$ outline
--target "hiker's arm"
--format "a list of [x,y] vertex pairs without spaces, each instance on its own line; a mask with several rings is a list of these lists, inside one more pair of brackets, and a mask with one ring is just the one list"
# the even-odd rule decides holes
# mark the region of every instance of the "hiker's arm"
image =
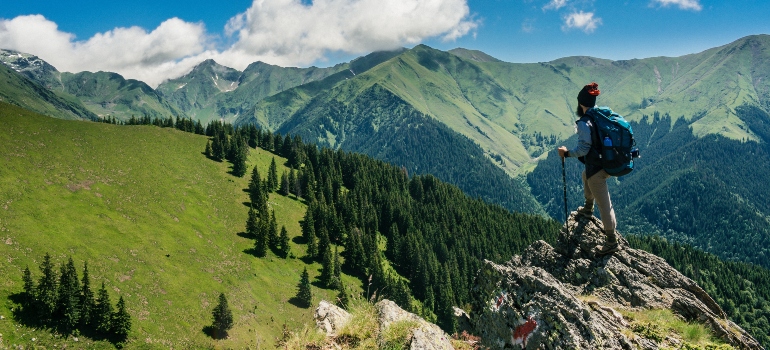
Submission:
[[584,156],[588,154],[590,150],[592,142],[591,139],[591,130],[587,123],[581,121],[576,124],[577,128],[578,142],[576,147],[568,151],[567,157],[580,157]]

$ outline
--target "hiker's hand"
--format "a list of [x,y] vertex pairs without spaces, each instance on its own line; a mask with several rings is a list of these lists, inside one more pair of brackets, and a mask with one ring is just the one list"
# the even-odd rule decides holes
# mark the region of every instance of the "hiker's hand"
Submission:
[[558,148],[558,152],[560,157],[563,158],[565,157],[565,154],[568,150],[566,146],[562,146]]

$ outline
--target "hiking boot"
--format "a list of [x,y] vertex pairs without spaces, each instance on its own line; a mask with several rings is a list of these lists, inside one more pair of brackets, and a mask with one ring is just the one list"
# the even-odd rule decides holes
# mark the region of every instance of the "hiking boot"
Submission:
[[593,216],[593,212],[594,210],[593,205],[588,206],[588,205],[580,207],[576,210],[579,216],[583,216],[589,218]]
[[597,246],[597,254],[601,256],[601,255],[605,255],[617,252],[621,250],[620,245],[616,242],[614,243],[608,243],[603,246]]

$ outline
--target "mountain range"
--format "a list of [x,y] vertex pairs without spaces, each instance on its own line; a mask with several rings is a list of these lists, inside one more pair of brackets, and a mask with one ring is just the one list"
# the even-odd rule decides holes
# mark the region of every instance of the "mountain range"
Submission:
[[[618,180],[617,208],[627,219],[626,230],[637,232],[652,230],[730,258],[758,262],[765,261],[763,248],[749,253],[739,240],[723,251],[711,242],[729,242],[720,236],[738,237],[742,235],[722,215],[728,206],[752,220],[750,240],[760,245],[770,234],[763,223],[770,221],[765,191],[754,189],[759,176],[766,170],[766,114],[770,107],[770,35],[745,37],[729,44],[690,55],[614,61],[590,57],[568,57],[548,62],[522,64],[502,62],[482,52],[464,49],[440,51],[424,45],[388,52],[377,52],[328,68],[283,68],[256,61],[242,72],[207,60],[184,76],[160,84],[156,89],[113,73],[61,73],[37,57],[5,50],[0,58],[8,67],[0,93],[4,101],[60,118],[92,119],[109,115],[123,121],[135,115],[190,117],[201,121],[224,120],[238,126],[253,124],[265,129],[298,136],[322,146],[363,153],[403,167],[410,175],[429,173],[458,186],[466,193],[517,211],[559,216],[559,169],[551,151],[560,144],[569,144],[574,133],[575,96],[583,84],[596,80],[602,91],[597,103],[607,105],[637,124],[643,156],[634,175]],[[713,189],[724,205],[707,210],[695,208],[673,215],[666,194],[679,187],[697,197],[695,182]],[[684,214],[704,223],[716,220],[716,230],[710,233],[675,224]],[[570,181],[570,203],[580,202],[577,168],[572,166]],[[757,170],[726,173],[732,166],[753,166]],[[696,158],[693,148],[708,150],[709,157]],[[736,164],[743,158],[750,164]]]

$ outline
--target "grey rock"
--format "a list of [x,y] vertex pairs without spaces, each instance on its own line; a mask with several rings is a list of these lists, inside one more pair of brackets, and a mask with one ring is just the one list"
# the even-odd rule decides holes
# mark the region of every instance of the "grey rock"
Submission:
[[416,315],[400,308],[397,304],[390,300],[384,299],[375,304],[378,311],[378,316],[381,333],[394,322],[403,321],[411,321],[416,322],[418,326],[413,331],[410,346],[410,350],[453,350],[450,340],[450,336],[448,335],[436,325],[428,322]]
[[758,342],[745,331],[726,318],[726,314],[708,294],[693,281],[680,273],[660,258],[644,251],[631,249],[625,239],[620,238],[621,252],[598,257],[596,246],[603,245],[605,238],[600,221],[595,218],[585,218],[573,212],[553,247],[543,241],[534,242],[519,256],[502,265],[485,261],[473,288],[471,323],[484,345],[494,349],[510,348],[535,349],[657,349],[665,345],[634,335],[631,340],[625,335],[630,325],[617,310],[625,308],[667,308],[687,320],[706,324],[719,338],[739,349],[762,349]]
[[322,300],[319,304],[315,311],[314,316],[315,321],[318,328],[325,332],[327,336],[335,336],[340,329],[350,320],[350,314],[346,311],[327,301]]

